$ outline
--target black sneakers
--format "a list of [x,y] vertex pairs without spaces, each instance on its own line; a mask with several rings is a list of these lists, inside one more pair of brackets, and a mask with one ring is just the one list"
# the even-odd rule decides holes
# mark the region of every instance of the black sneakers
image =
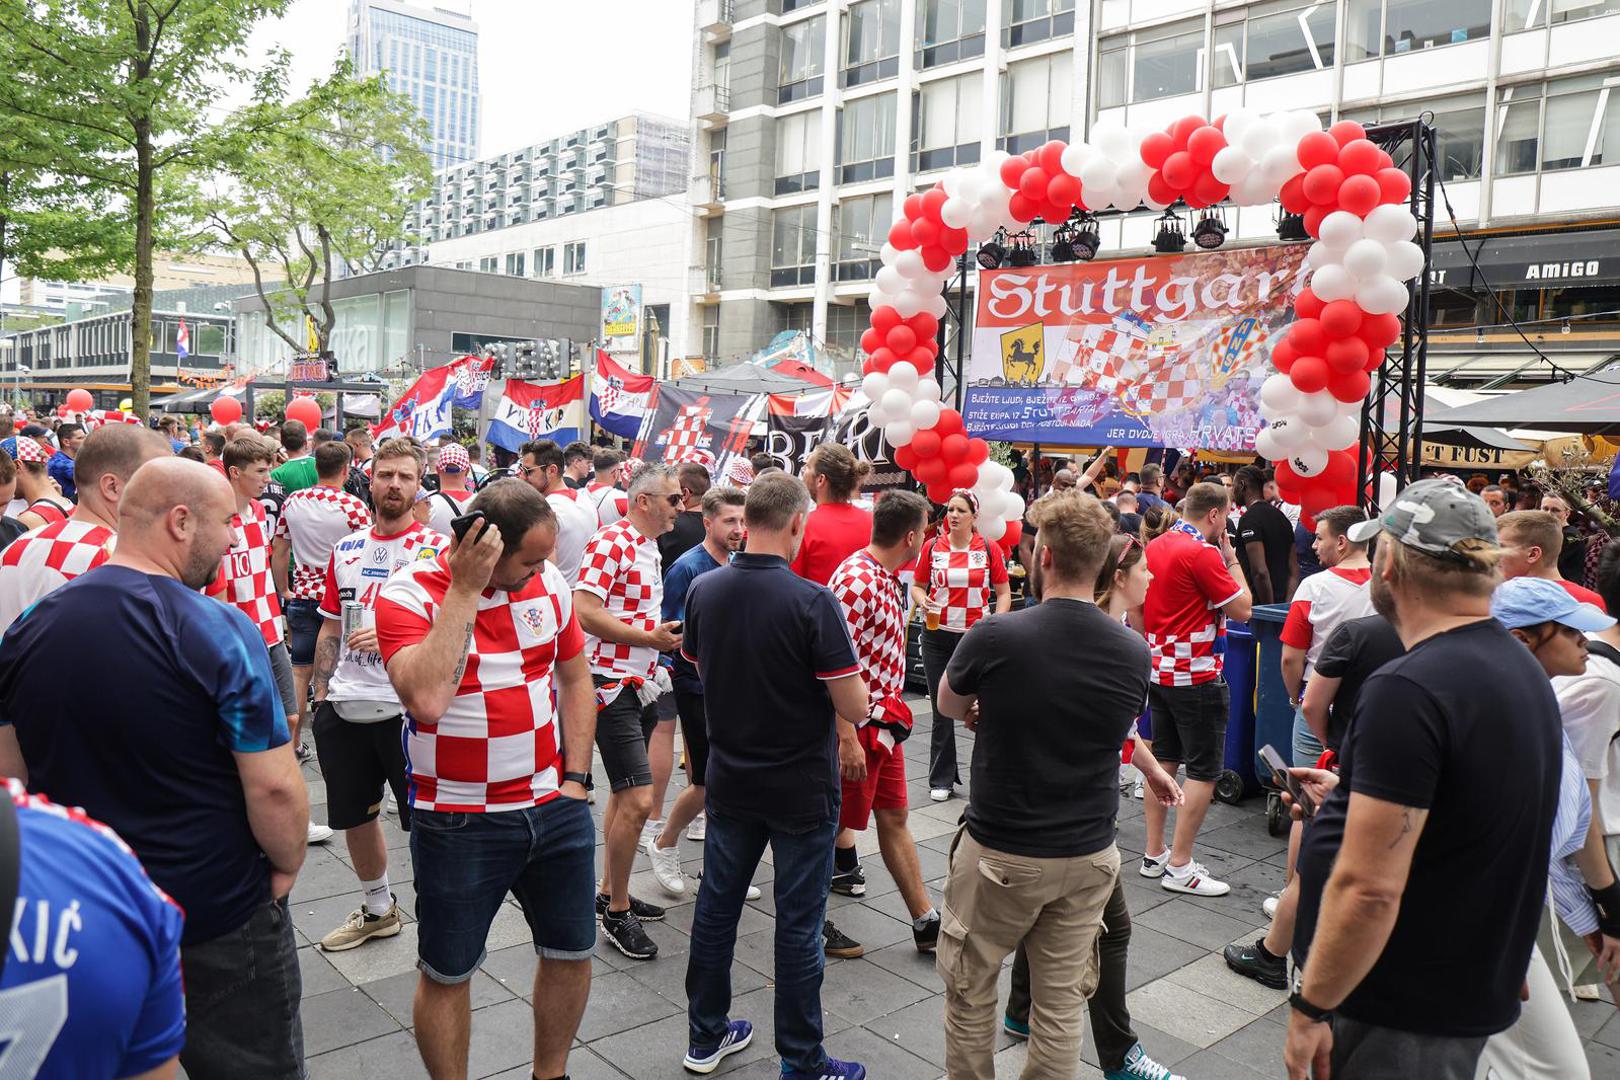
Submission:
[[913,929],[914,943],[919,953],[933,953],[936,949],[942,923],[942,918],[935,917],[924,924],[923,928],[919,929],[914,924]]
[[627,957],[638,960],[649,960],[655,958],[658,952],[658,947],[645,932],[639,919],[632,910],[621,913],[604,912],[601,917],[602,930],[608,941]]
[[866,884],[862,867],[858,865],[848,872],[835,872],[831,879],[831,892],[858,898],[866,893]]
[[1280,990],[1288,988],[1287,963],[1286,958],[1272,955],[1265,949],[1263,937],[1252,945],[1227,945],[1224,950],[1224,958],[1229,968],[1270,988]]
[[[641,900],[631,896],[629,912],[642,922],[662,922],[666,916],[666,909]],[[598,893],[595,898],[595,912],[599,919],[608,913],[610,899],[606,894]]]
[[837,930],[831,921],[824,921],[824,952],[826,956],[836,958],[860,958],[864,953],[864,947],[858,942]]

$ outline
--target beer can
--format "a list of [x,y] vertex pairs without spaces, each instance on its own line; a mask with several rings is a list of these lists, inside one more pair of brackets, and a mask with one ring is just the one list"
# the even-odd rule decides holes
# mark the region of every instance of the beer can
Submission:
[[343,602],[341,614],[342,618],[341,629],[345,641],[356,631],[363,627],[364,604],[350,600]]

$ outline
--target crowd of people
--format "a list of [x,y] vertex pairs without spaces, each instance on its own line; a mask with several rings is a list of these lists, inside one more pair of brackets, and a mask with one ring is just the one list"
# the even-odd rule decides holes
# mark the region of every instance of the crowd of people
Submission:
[[[522,906],[536,948],[533,1077],[566,1078],[599,940],[636,963],[657,963],[660,904],[693,896],[685,1070],[706,1075],[754,1040],[753,1019],[734,1015],[731,976],[740,918],[769,845],[775,910],[774,1039],[783,1077],[861,1080],[866,1067],[827,1055],[820,995],[825,960],[865,952],[826,917],[829,894],[866,895],[858,837],[866,830],[943,985],[948,1076],[992,1080],[997,1029],[1028,1042],[1026,1077],[1073,1076],[1087,1012],[1107,1080],[1179,1080],[1139,1037],[1127,1006],[1130,873],[1195,901],[1231,891],[1198,858],[1198,839],[1228,754],[1227,622],[1283,604],[1281,675],[1295,713],[1282,784],[1293,808],[1286,887],[1264,902],[1268,933],[1223,953],[1235,973],[1292,994],[1279,1053],[1288,1076],[1586,1077],[1590,1073],[1564,997],[1620,989],[1620,628],[1620,543],[1568,560],[1569,502],[1437,478],[1410,484],[1373,520],[1353,506],[1301,517],[1258,466],[1205,476],[1152,463],[1122,477],[1112,456],[1017,472],[1032,497],[1017,548],[982,536],[974,492],[957,491],[939,508],[908,490],[863,496],[866,466],[840,444],[816,446],[795,477],[762,454],[714,475],[702,463],[650,464],[605,447],[537,440],[492,471],[464,446],[316,430],[288,420],[270,436],[242,423],[189,434],[179,424],[25,425],[0,448],[0,775],[0,883],[18,881],[3,993],[30,1028],[24,1076],[302,1077],[301,982],[288,898],[310,845],[343,840],[355,875],[353,910],[317,947],[340,953],[402,932],[383,816],[408,831],[417,928],[416,1046],[433,1077],[468,1074],[472,985],[492,922],[509,894]],[[926,885],[908,817],[908,634],[916,633],[928,690],[928,798],[964,805],[942,891]],[[1145,838],[1141,862],[1123,865],[1116,839],[1121,798],[1142,798]],[[111,693],[106,706],[62,707],[88,663]],[[300,761],[319,762],[327,820],[313,822]],[[632,895],[632,872],[644,854],[661,897]],[[689,879],[681,843],[701,845],[703,872]],[[1012,990],[998,1017],[997,978],[1010,957]],[[971,760],[958,761],[957,725],[973,734]],[[1053,663],[1054,642],[1085,661]]]

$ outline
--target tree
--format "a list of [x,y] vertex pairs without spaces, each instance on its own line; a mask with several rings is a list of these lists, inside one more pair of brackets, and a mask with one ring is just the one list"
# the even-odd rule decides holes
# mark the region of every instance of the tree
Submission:
[[[34,198],[58,181],[74,225],[92,229],[96,242],[83,249],[131,271],[135,279],[130,350],[132,397],[137,413],[149,408],[153,256],[161,234],[179,228],[173,201],[159,196],[183,187],[188,178],[206,170],[217,147],[205,121],[205,112],[231,83],[247,77],[241,62],[246,37],[260,19],[281,14],[291,0],[0,0],[0,123],[10,167]],[[75,237],[68,230],[65,243],[52,243],[44,232],[34,248],[71,251]],[[117,236],[132,231],[127,247]]]
[[423,149],[427,128],[407,97],[390,92],[383,77],[356,78],[347,60],[340,60],[332,73],[295,100],[288,100],[281,66],[261,78],[255,100],[223,125],[225,147],[217,194],[205,202],[212,236],[241,254],[253,268],[256,289],[266,308],[266,327],[298,352],[308,351],[306,325],[313,325],[317,352],[327,352],[336,320],[328,285],[340,272],[360,273],[378,269],[393,242],[410,239],[404,226],[408,210],[431,189],[431,167]]

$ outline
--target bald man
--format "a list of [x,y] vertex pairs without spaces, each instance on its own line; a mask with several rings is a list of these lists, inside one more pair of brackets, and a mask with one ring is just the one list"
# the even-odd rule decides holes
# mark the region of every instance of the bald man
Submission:
[[84,439],[75,457],[79,502],[67,520],[50,523],[25,535],[0,553],[0,634],[30,606],[60,586],[108,560],[116,544],[119,504],[125,487],[142,463],[171,454],[167,440],[152,429],[127,424],[103,425]]
[[[151,877],[186,913],[181,952],[187,1010],[183,1066],[194,1080],[243,1076],[297,1080],[303,1075],[299,969],[286,899],[304,856],[309,804],[259,631],[241,611],[201,596],[231,545],[235,500],[227,480],[205,465],[166,455],[140,466],[120,493],[118,548],[106,563],[63,585],[21,615],[0,640],[0,773],[26,779],[29,787],[111,826],[137,854]],[[63,708],[65,697],[116,693],[117,707]],[[96,963],[94,952],[82,952],[79,963]]]

